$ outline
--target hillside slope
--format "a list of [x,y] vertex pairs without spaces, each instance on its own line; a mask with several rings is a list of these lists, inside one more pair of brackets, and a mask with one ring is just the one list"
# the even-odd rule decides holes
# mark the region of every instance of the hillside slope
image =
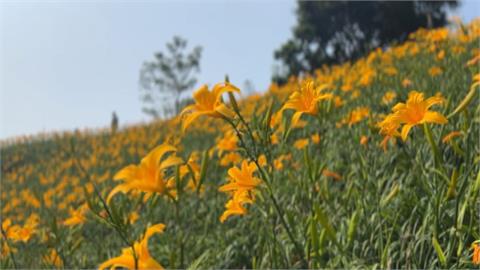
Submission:
[[[378,49],[356,62],[323,68],[304,78],[293,78],[284,86],[272,85],[265,94],[246,97],[236,104],[231,101],[217,111],[199,115],[183,131],[182,126],[199,108],[174,119],[127,128],[114,133],[107,131],[52,134],[2,145],[1,184],[2,250],[1,267],[67,267],[93,268],[118,255],[127,263],[135,261],[130,253],[137,248],[133,244],[154,224],[166,224],[164,232],[142,242],[149,249],[140,254],[137,264],[148,258],[167,268],[288,268],[292,267],[331,268],[371,267],[380,268],[473,268],[471,244],[480,238],[480,187],[479,102],[478,98],[480,23],[476,21],[469,25],[458,25],[455,29],[418,30],[407,42],[382,50]],[[131,164],[147,164],[151,158],[153,167],[141,174],[130,167],[118,176],[119,171]],[[165,157],[148,155],[156,146],[168,144],[177,148],[166,152]],[[385,116],[396,119],[402,109],[406,110],[403,120],[387,122]],[[130,178],[136,179],[111,196],[113,190]],[[209,98],[196,94],[197,103]],[[133,182],[150,178],[151,184]],[[398,104],[408,101],[409,111]],[[175,162],[178,156],[185,162]],[[242,113],[234,113],[237,106]]]

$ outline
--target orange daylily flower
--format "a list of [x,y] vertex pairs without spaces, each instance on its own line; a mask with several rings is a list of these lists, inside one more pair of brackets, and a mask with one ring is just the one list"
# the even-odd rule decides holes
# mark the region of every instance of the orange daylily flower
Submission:
[[403,83],[401,83],[404,88],[405,86],[405,88],[410,86],[414,83],[412,81],[407,78],[406,78],[401,82]]
[[[148,249],[148,241],[151,236],[156,233],[163,233],[165,226],[164,224],[157,224],[152,226],[147,229],[143,238],[140,242],[135,242],[134,245],[135,254],[137,258],[137,265],[138,269],[163,269],[163,267],[155,260],[151,256]],[[130,269],[135,269],[135,258],[131,247],[122,249],[122,253],[119,257],[112,258],[106,261],[99,266],[99,269],[114,269],[120,267]]]
[[253,201],[248,193],[249,192],[242,191],[244,192],[236,192],[231,199],[227,202],[225,206],[226,209],[223,213],[220,218],[220,220],[222,223],[226,221],[230,216],[235,215],[244,215],[247,213],[247,209],[241,204],[249,203],[253,203]]
[[267,160],[265,155],[263,154],[261,154],[258,159],[258,162],[261,167],[263,167],[267,165]]
[[219,155],[222,155],[223,151],[233,151],[237,149],[238,139],[233,132],[229,131],[230,132],[226,132],[222,138],[218,139],[217,143],[217,147]]
[[88,204],[85,203],[76,209],[77,210],[71,209],[69,211],[70,217],[63,222],[64,225],[67,226],[73,226],[77,225],[82,224],[86,221],[85,214],[87,212],[88,208]]
[[415,91],[411,91],[409,95],[406,103],[399,103],[393,107],[393,113],[398,116],[399,123],[405,124],[402,128],[401,135],[402,139],[405,141],[411,128],[416,125],[427,123],[431,123],[444,124],[449,121],[441,114],[437,112],[428,110],[430,107],[437,104],[441,104],[445,101],[442,97],[438,96],[434,96],[429,98],[425,100],[423,93]]
[[38,214],[32,214],[27,220],[23,227],[17,224],[13,225],[11,220],[7,218],[2,223],[2,229],[5,233],[7,238],[15,242],[21,241],[25,243],[29,241],[32,236],[36,233],[39,220]]
[[387,91],[382,98],[382,103],[386,105],[387,105],[393,101],[393,99],[395,99],[397,95],[394,91]]
[[124,182],[113,189],[107,197],[107,204],[113,196],[119,192],[126,193],[132,190],[137,190],[151,194],[152,193],[158,193],[163,194],[167,188],[166,185],[169,179],[166,179],[165,174],[165,169],[174,166],[182,164],[183,160],[174,154],[169,156],[163,160],[162,159],[167,153],[176,152],[176,148],[168,144],[164,144],[157,147],[141,160],[140,165],[130,165],[122,169],[114,176],[114,180],[123,180]]
[[180,115],[185,117],[183,121],[183,131],[197,118],[202,115],[207,115],[213,117],[219,118],[221,117],[234,118],[235,114],[232,110],[227,107],[222,101],[222,94],[228,92],[241,92],[238,88],[233,85],[229,83],[219,83],[214,86],[210,92],[207,85],[202,86],[194,92],[193,97],[195,104],[190,105],[184,108]]
[[435,76],[439,75],[443,72],[441,68],[434,66],[435,67],[431,67],[428,72],[429,72],[430,76],[434,77]]
[[282,110],[288,109],[292,109],[296,111],[292,118],[292,125],[296,125],[303,113],[314,115],[318,112],[318,102],[321,100],[330,99],[334,96],[331,94],[324,94],[322,91],[326,89],[330,85],[325,84],[315,87],[314,81],[306,79],[302,84],[299,89],[292,94],[289,99],[283,107]]
[[472,263],[475,265],[480,265],[480,240],[479,240],[472,242],[472,247],[471,247],[473,250]]
[[380,129],[379,133],[384,136],[385,136],[381,143],[380,144],[385,152],[387,151],[387,145],[389,140],[395,137],[401,136],[398,130],[400,126],[399,118],[397,115],[391,114],[386,116],[384,120],[377,124]]
[[369,138],[366,136],[362,135],[360,139],[360,144],[366,146],[368,143]]
[[44,261],[46,264],[54,266],[58,268],[62,268],[63,266],[63,261],[55,249],[51,249],[49,254],[44,257]]
[[307,138],[305,139],[300,139],[294,142],[294,145],[293,145],[296,149],[300,150],[306,147],[309,143],[309,139]]
[[255,163],[244,160],[242,163],[241,168],[235,167],[228,170],[229,179],[230,183],[224,185],[219,188],[219,191],[228,193],[232,195],[232,198],[225,205],[226,209],[220,218],[220,221],[223,223],[229,216],[234,215],[242,215],[246,214],[247,210],[242,205],[248,203],[253,203],[254,199],[254,195],[253,192],[257,186],[261,183],[261,180],[252,175],[257,169]]
[[311,136],[311,139],[314,144],[316,144],[320,143],[321,138],[319,134],[315,134]]
[[262,182],[259,178],[253,176],[253,173],[257,170],[255,163],[244,160],[241,165],[241,168],[235,167],[229,169],[228,174],[230,178],[230,183],[226,184],[219,188],[220,191],[225,192],[248,191],[252,190]]

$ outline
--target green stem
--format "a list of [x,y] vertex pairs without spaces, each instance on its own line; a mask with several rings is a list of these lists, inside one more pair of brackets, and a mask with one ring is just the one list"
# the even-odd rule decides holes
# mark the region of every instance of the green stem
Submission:
[[435,165],[435,167],[441,169],[441,171],[445,173],[445,172],[442,165],[443,163],[443,159],[440,153],[433,137],[432,134],[431,130],[427,123],[424,123],[423,126],[425,135],[431,147],[432,151],[434,155]]
[[177,226],[179,230],[178,233],[179,238],[178,241],[178,246],[180,258],[180,263],[179,267],[180,269],[184,268],[183,264],[184,256],[182,234],[182,230],[180,220],[180,211],[179,200],[178,200],[174,203],[175,207],[175,217]]
[[256,165],[269,191],[269,196],[280,219],[282,225],[285,229],[290,239],[294,245],[297,251],[301,257],[302,263],[303,265],[307,265],[304,257],[303,250],[300,245],[295,239],[285,219],[284,214],[279,205],[274,195],[273,190],[270,183],[269,178],[265,173],[261,166],[259,165],[258,160],[249,150],[244,142],[243,137],[240,132],[232,121],[228,118],[224,118],[233,128],[235,130],[236,134],[239,139],[241,144],[245,149],[249,157]]
[[93,184],[95,193],[99,198],[102,205],[107,214],[110,224],[115,230],[126,244],[131,248],[134,260],[135,269],[138,269],[138,257],[134,247],[134,242],[128,239],[128,237],[124,234],[123,229],[121,224],[117,223],[117,221],[112,214],[106,202],[103,198],[96,184],[92,180],[87,170],[83,167],[79,161],[75,152],[75,147],[73,141],[71,141],[71,147],[72,157],[76,166],[79,171],[83,173],[88,182],[90,182]]

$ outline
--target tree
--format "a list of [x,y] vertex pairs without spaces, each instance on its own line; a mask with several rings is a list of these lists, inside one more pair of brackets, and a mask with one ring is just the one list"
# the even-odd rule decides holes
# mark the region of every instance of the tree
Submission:
[[200,61],[202,49],[200,46],[196,46],[192,51],[187,52],[187,41],[180,37],[175,36],[172,42],[166,44],[167,53],[160,52],[156,53],[153,61],[144,63],[140,73],[140,88],[143,102],[145,103],[142,111],[156,118],[169,116],[178,114],[182,104],[181,94],[190,89],[196,84],[197,80],[195,76],[200,70]]
[[284,65],[274,76],[273,80],[282,83],[291,75],[298,75],[303,72],[310,72],[326,64],[340,63],[358,58],[374,48],[387,45],[392,42],[403,42],[409,34],[421,27],[439,27],[447,24],[446,14],[447,8],[453,8],[457,6],[457,1],[417,1],[298,1],[298,6],[296,11],[297,23],[293,30],[293,37],[274,52],[274,57]]

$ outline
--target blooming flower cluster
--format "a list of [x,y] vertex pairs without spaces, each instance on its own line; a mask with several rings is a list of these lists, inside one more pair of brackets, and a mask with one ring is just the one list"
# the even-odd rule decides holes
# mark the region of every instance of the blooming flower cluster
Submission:
[[[409,268],[431,266],[441,268],[457,267],[468,268],[480,263],[478,240],[466,248],[463,239],[477,239],[479,219],[475,215],[480,187],[478,148],[478,92],[480,81],[479,22],[460,26],[458,32],[445,28],[419,30],[404,43],[375,50],[352,63],[322,67],[309,74],[293,76],[283,85],[272,84],[266,92],[247,96],[228,81],[209,86],[203,85],[193,92],[193,101],[176,117],[141,125],[117,128],[113,131],[95,130],[45,134],[2,144],[2,174],[1,205],[2,235],[0,264],[8,268],[113,268],[144,269],[179,268],[350,268],[354,267]],[[405,241],[404,235],[432,235],[432,242],[412,239]],[[399,143],[386,153],[387,147],[391,141]],[[158,244],[152,236],[160,233],[162,242]],[[254,227],[256,233],[237,233]],[[419,125],[426,136],[418,136]],[[110,247],[125,247],[114,252]]]
[[[431,97],[425,100],[424,94],[417,91],[411,91],[408,96],[406,103],[399,103],[393,107],[391,114],[387,115],[383,121],[379,123],[380,133],[384,135],[388,138],[399,135],[405,142],[410,131],[414,126],[429,123],[446,124],[448,121],[443,115],[435,111],[428,110],[434,105],[443,103],[444,101],[443,97],[439,96]],[[397,133],[400,127],[402,127],[401,132]]]

